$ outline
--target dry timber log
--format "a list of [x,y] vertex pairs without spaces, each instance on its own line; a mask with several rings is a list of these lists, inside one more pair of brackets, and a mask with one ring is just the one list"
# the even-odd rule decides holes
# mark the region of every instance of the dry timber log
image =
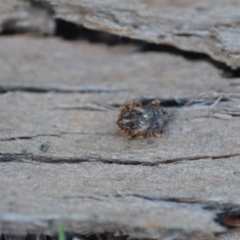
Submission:
[[[144,238],[177,239],[194,236],[198,234],[211,234],[227,230],[215,220],[221,212],[240,213],[240,197],[239,184],[240,178],[239,117],[237,109],[240,103],[239,86],[233,86],[229,80],[221,76],[219,70],[204,60],[192,61],[165,53],[139,53],[134,45],[110,47],[100,44],[91,44],[84,42],[67,42],[54,38],[32,38],[24,36],[0,38],[0,82],[1,86],[0,103],[1,120],[0,133],[0,226],[2,232],[14,234],[36,233],[55,234],[59,223],[63,223],[66,231],[82,233],[111,231],[120,234],[127,234],[131,237]],[[163,105],[171,116],[171,120],[162,138],[151,138],[140,141],[136,139],[130,141],[118,132],[116,123],[119,106],[132,99],[138,99],[144,103],[156,98],[162,100]]]

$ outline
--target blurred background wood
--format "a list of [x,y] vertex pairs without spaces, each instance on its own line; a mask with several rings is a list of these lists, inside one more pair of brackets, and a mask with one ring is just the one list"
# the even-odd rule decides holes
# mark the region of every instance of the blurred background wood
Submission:
[[[234,68],[238,66],[237,41],[233,40],[238,34],[234,29],[237,19],[233,1],[225,4],[225,9],[229,9],[228,15],[213,1],[196,4],[190,1],[181,3],[152,1],[148,3],[120,2],[75,1],[35,2],[16,2],[8,3],[4,1],[0,13],[0,23],[3,34],[0,38],[0,110],[1,114],[0,139],[0,229],[2,233],[20,235],[29,233],[56,234],[58,224],[63,223],[66,231],[81,234],[112,232],[119,236],[128,235],[132,238],[177,239],[224,239],[238,237],[240,232],[235,229],[224,233],[227,229],[221,217],[222,213],[239,214],[240,195],[239,186],[240,177],[239,116],[240,97],[237,70],[232,71],[223,64],[214,61],[205,55],[195,55],[191,52],[191,58],[185,56],[185,51],[170,51],[165,44],[151,52],[145,49],[145,42],[128,41],[128,43],[109,46],[102,34],[98,43],[89,42],[88,38],[76,37],[75,41],[67,41],[55,36],[43,37],[38,35],[54,35],[59,19],[89,28],[117,34],[156,43],[171,44],[181,49],[203,53]],[[146,104],[155,98],[160,99],[164,108],[170,115],[171,119],[163,137],[129,141],[126,136],[119,133],[116,122],[120,106],[132,100]],[[28,12],[24,16],[34,16],[36,11],[42,20],[35,25],[29,18],[15,18],[14,28],[9,28],[7,21],[20,10]],[[220,31],[222,37],[225,32],[234,31],[233,38],[227,37],[227,45],[213,34]],[[34,33],[38,36],[21,35],[6,36],[10,29],[14,29],[12,33]],[[33,23],[24,28],[18,27],[23,20]],[[226,68],[230,75],[233,79],[226,78]],[[225,46],[232,46],[231,51]]]

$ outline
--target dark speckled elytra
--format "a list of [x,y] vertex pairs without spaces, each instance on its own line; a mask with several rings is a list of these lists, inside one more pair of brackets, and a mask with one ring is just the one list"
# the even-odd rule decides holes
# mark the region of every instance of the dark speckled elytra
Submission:
[[153,100],[149,105],[144,106],[139,102],[135,103],[133,102],[122,107],[120,111],[117,123],[121,132],[128,134],[129,138],[130,139],[134,137],[138,137],[138,139],[142,139],[151,136],[155,136],[159,137],[162,135],[164,128],[168,125],[169,119],[168,113],[160,106],[160,100]]

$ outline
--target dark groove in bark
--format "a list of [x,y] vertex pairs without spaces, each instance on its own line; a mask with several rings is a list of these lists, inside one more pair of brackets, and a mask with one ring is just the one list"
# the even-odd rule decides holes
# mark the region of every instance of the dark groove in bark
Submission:
[[[116,34],[111,33],[102,31],[89,29],[71,22],[58,18],[56,20],[56,26],[55,35],[63,38],[69,40],[75,40],[77,39],[86,40],[92,43],[102,43],[110,46],[126,44],[131,44],[136,46],[138,51],[143,53],[151,51],[152,52],[164,52],[183,57],[189,60],[196,60],[205,61],[211,64],[216,68],[221,70],[221,76],[225,78],[238,78],[240,75],[240,69],[236,69],[234,70],[225,63],[213,59],[205,53],[200,52],[188,51],[184,50],[165,44],[156,44],[141,40],[132,39],[128,37],[123,37]],[[195,34],[187,33],[177,33],[176,36],[191,37]]]
[[156,166],[162,164],[169,164],[180,163],[183,161],[190,161],[208,159],[212,159],[212,160],[225,158],[225,159],[237,156],[240,156],[240,153],[236,153],[223,155],[213,156],[198,156],[194,157],[178,158],[161,161],[151,162],[128,160],[119,159],[115,160],[110,159],[98,158],[91,156],[83,158],[59,158],[53,157],[55,158],[29,154],[22,153],[24,154],[6,154],[0,153],[0,163],[3,162],[33,162],[37,163],[60,164],[77,164],[85,162],[98,162],[106,164],[132,165],[151,166]]
[[86,89],[66,89],[54,88],[42,87],[24,86],[0,86],[0,93],[15,92],[19,92],[38,93],[47,93],[51,92],[58,93],[82,93],[80,94],[89,93],[115,93],[127,91],[128,90],[122,89],[106,89],[102,88],[90,89],[92,88]]

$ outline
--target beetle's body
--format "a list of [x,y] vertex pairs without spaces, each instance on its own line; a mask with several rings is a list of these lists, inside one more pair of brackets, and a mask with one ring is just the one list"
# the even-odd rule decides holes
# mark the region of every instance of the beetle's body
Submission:
[[165,127],[167,126],[169,119],[167,112],[160,106],[160,101],[156,100],[145,106],[142,106],[141,103],[131,103],[125,106],[121,109],[117,123],[121,132],[128,134],[130,139],[134,137],[138,137],[140,139],[150,136],[161,136]]

